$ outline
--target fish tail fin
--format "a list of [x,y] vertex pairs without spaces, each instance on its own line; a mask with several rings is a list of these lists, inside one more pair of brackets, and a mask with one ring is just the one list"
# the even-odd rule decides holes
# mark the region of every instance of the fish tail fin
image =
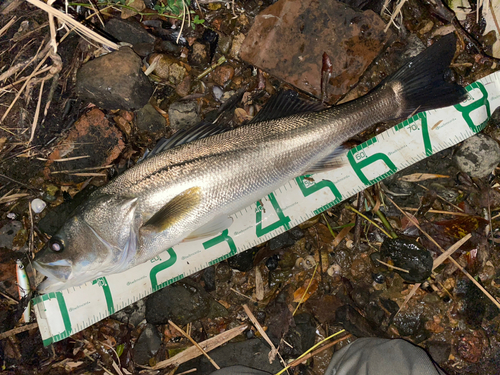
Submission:
[[384,82],[383,86],[390,86],[401,100],[402,105],[400,109],[399,117],[406,117],[418,112],[454,105],[462,101],[467,97],[466,90],[462,87],[456,84],[444,81],[444,75],[450,64],[456,49],[456,37],[454,32],[443,37],[404,65]]

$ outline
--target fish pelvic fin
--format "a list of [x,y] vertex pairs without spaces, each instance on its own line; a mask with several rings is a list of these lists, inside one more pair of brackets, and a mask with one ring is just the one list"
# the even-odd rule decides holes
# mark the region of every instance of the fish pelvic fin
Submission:
[[444,76],[455,53],[456,47],[456,37],[454,32],[443,37],[404,65],[395,73],[387,78],[386,81],[381,84],[381,88],[391,87],[394,91],[398,100],[401,104],[398,118],[410,116],[418,112],[449,106],[459,103],[467,98],[466,90],[457,84],[445,82]]
[[199,240],[205,238],[212,237],[220,233],[229,228],[233,221],[232,217],[225,216],[221,216],[214,219],[208,223],[197,229],[188,235],[183,241],[184,242]]
[[347,163],[346,159],[342,159],[341,156],[349,151],[350,147],[346,144],[342,144],[336,148],[328,155],[309,168],[305,174],[311,174],[323,172],[339,168]]
[[159,233],[169,228],[187,216],[192,210],[194,208],[200,204],[202,195],[201,188],[199,187],[193,187],[184,191],[172,199],[158,211],[141,227],[140,231],[154,232]]

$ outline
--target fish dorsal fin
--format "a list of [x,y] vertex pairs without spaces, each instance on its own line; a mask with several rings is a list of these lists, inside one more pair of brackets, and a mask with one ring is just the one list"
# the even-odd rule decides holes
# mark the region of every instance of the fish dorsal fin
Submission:
[[226,229],[230,227],[233,222],[233,218],[226,216],[222,216],[216,218],[208,223],[197,229],[187,236],[183,241],[184,242],[198,240],[203,238],[210,237],[214,236],[220,233]]
[[176,196],[166,204],[158,211],[141,227],[141,231],[147,230],[148,231],[152,231],[158,233],[163,231],[172,226],[187,216],[194,208],[200,204],[201,198],[201,187],[193,187],[186,190]]
[[345,164],[346,162],[339,158],[338,157],[343,154],[347,152],[350,148],[346,145],[342,145],[333,150],[334,151],[324,158],[322,159],[310,168],[308,170],[306,174],[311,174],[316,173],[323,172],[334,169],[339,168]]
[[297,93],[291,90],[285,90],[287,91],[282,91],[271,97],[265,105],[249,123],[253,123],[272,120],[299,113],[310,112],[315,112],[326,108],[326,106],[319,102],[312,102],[299,98]]

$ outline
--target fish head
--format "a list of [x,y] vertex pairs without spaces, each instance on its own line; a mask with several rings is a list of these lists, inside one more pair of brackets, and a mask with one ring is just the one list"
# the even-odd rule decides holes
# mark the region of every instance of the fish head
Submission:
[[90,202],[71,216],[40,252],[36,254],[33,264],[36,270],[47,277],[37,288],[40,293],[48,293],[79,285],[91,280],[127,269],[136,253],[137,237],[135,236],[134,223],[135,199],[134,199],[119,207],[108,202]]

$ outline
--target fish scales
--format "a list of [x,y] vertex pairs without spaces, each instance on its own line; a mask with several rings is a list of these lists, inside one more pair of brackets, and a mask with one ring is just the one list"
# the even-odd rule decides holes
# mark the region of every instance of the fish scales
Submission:
[[371,93],[354,101],[317,112],[308,112],[249,124],[229,131],[193,141],[162,152],[141,162],[92,194],[89,200],[81,206],[35,259],[34,266],[48,278],[38,288],[46,292],[80,284],[100,276],[122,271],[146,261],[183,240],[212,237],[231,224],[231,215],[260,199],[295,177],[309,172],[329,169],[337,147],[345,141],[376,123],[403,117],[418,111],[450,105],[461,101],[465,96],[464,88],[443,81],[443,74],[454,54],[456,41],[454,36],[446,36],[408,63]]

